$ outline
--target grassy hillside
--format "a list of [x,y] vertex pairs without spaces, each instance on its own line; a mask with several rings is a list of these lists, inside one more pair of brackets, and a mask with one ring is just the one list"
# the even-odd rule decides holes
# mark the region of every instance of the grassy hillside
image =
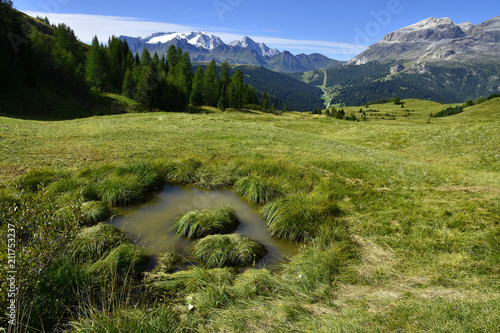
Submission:
[[[499,287],[500,149],[500,98],[467,109],[462,114],[428,121],[428,114],[444,108],[441,104],[415,100],[404,101],[413,114],[409,119],[396,114],[396,121],[380,118],[358,123],[292,112],[279,117],[267,114],[234,112],[201,114],[160,113],[116,115],[55,122],[0,118],[0,171],[1,224],[13,223],[22,211],[25,220],[46,233],[64,230],[71,240],[81,227],[106,219],[117,204],[141,202],[145,192],[168,180],[202,187],[231,188],[240,179],[258,180],[281,195],[262,211],[266,216],[275,211],[274,223],[280,223],[279,214],[293,220],[296,207],[309,210],[311,216],[280,231],[289,237],[306,239],[299,253],[276,272],[250,269],[246,272],[203,268],[172,271],[179,259],[169,253],[154,272],[134,277],[147,290],[146,294],[133,293],[137,306],[129,307],[123,283],[123,267],[110,277],[105,269],[116,257],[129,258],[134,248],[126,248],[120,235],[104,254],[100,261],[88,251],[83,262],[73,262],[82,255],[72,241],[61,251],[50,250],[20,231],[32,252],[19,251],[19,263],[30,263],[28,255],[44,256],[45,269],[31,264],[23,268],[21,313],[31,313],[30,326],[43,327],[36,315],[43,312],[42,323],[45,328],[71,321],[70,329],[76,332],[130,331],[159,332],[179,330],[211,331],[319,331],[323,332],[438,331],[497,331],[500,323],[500,291]],[[381,113],[401,113],[389,104],[371,106]],[[78,213],[68,220],[57,218],[65,206]],[[106,303],[100,298],[99,283],[111,286]],[[142,272],[143,252],[139,261],[128,261],[135,272]],[[44,289],[44,282],[65,292],[64,297]],[[70,304],[82,311],[67,313]],[[282,212],[281,205],[288,202],[292,208]],[[53,220],[57,227],[45,224]],[[5,293],[0,298],[4,305]]]

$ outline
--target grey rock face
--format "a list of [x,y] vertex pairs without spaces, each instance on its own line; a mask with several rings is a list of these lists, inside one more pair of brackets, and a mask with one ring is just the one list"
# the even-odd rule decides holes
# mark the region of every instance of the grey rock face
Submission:
[[371,46],[367,50],[351,60],[351,64],[362,64],[372,61],[386,62],[397,61],[415,62],[420,61],[466,61],[481,62],[498,61],[500,53],[500,15],[476,26],[469,22],[458,24],[453,23],[450,18],[430,18],[388,34],[379,42]]

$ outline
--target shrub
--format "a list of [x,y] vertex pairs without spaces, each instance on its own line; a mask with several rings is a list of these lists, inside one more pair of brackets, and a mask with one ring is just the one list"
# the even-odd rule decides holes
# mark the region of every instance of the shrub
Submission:
[[313,238],[319,226],[326,220],[334,216],[338,215],[340,211],[335,202],[326,196],[326,198],[313,193],[305,193],[301,192],[296,194],[278,199],[265,205],[261,210],[262,215],[266,218],[269,231],[274,237],[298,241],[302,241]]
[[173,230],[181,236],[189,240],[198,239],[202,238],[208,235],[221,234],[226,234],[234,232],[238,226],[240,222],[234,209],[229,207],[224,207],[217,209],[211,209],[190,211],[182,215],[176,222],[173,228]]
[[260,203],[265,203],[273,200],[282,195],[281,189],[270,181],[265,179],[263,179],[254,175],[250,175],[239,180],[235,183],[234,187],[236,192],[241,195],[247,197],[251,202]]
[[236,234],[228,235],[216,235],[208,236],[198,241],[194,245],[193,252],[194,256],[208,267],[212,268],[230,266],[237,266],[235,267],[248,266],[254,264],[264,257],[267,252],[264,246],[249,238]]

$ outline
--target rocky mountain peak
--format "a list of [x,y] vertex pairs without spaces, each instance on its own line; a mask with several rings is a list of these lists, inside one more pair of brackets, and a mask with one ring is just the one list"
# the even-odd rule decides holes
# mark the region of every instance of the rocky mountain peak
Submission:
[[231,46],[236,46],[250,49],[256,51],[259,55],[264,56],[271,56],[278,55],[282,52],[276,49],[270,49],[266,44],[262,43],[257,43],[247,36],[246,36],[240,41],[237,40],[227,44]]
[[372,61],[387,62],[445,61],[472,61],[476,62],[497,61],[500,53],[500,15],[477,26],[469,22],[455,24],[449,17],[441,18],[431,17],[386,35],[382,41],[370,46],[367,50],[351,60],[350,64],[362,64]]
[[448,17],[440,19],[433,17],[427,19],[389,34],[384,37],[383,42],[413,42],[425,40],[434,41],[445,39],[452,39],[465,36],[465,34],[459,26],[453,23],[453,21]]

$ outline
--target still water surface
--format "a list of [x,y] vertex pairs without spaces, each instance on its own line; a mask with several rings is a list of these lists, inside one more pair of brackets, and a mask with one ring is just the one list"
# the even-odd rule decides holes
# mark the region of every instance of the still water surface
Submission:
[[155,200],[145,206],[125,209],[123,216],[114,217],[110,222],[140,243],[152,254],[160,254],[172,250],[178,250],[181,254],[188,255],[192,242],[186,241],[171,230],[177,218],[187,211],[222,207],[228,205],[236,210],[241,223],[235,232],[247,237],[251,237],[266,247],[268,253],[257,266],[262,267],[269,267],[295,255],[299,246],[295,243],[274,238],[268,232],[265,221],[261,218],[258,212],[258,206],[245,201],[235,194],[228,191],[209,191],[192,188],[168,185],[164,189]]

